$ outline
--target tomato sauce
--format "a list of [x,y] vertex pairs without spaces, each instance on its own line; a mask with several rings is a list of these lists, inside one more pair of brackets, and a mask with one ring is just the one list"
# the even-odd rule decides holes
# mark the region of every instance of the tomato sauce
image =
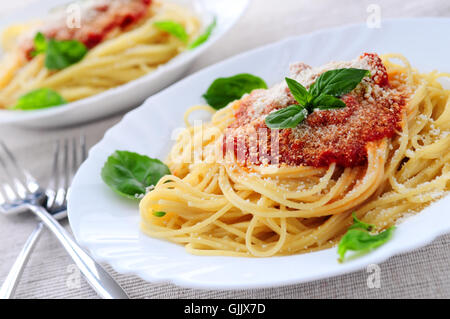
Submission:
[[[117,30],[123,31],[142,20],[148,14],[148,9],[153,0],[121,0],[119,1],[100,1],[87,9],[86,12],[81,12],[81,28],[72,28],[68,27],[65,19],[60,19],[55,23],[51,23],[42,27],[40,31],[48,38],[59,40],[77,40],[85,44],[87,48],[91,49],[104,41],[112,31]],[[23,47],[28,57],[31,58],[30,54],[34,47],[32,41],[28,41]]]
[[[305,165],[317,167],[325,167],[335,163],[343,167],[351,167],[363,165],[367,162],[367,151],[366,147],[369,142],[393,137],[401,128],[401,118],[402,110],[406,104],[408,94],[391,86],[386,69],[378,55],[365,53],[361,57],[370,67],[372,76],[361,84],[353,91],[341,97],[346,104],[345,108],[330,110],[316,110],[302,123],[292,129],[270,130],[265,123],[265,117],[272,111],[296,103],[287,88],[285,93],[286,97],[281,104],[273,101],[257,113],[254,106],[263,92],[254,92],[241,100],[238,108],[235,113],[236,120],[230,125],[225,134],[224,141],[233,142],[235,154],[239,154],[242,164],[261,164],[269,162],[282,163],[293,166]],[[264,129],[268,131],[267,138],[259,138]],[[254,132],[258,135],[258,145],[254,144]],[[275,144],[276,150],[272,152]]]

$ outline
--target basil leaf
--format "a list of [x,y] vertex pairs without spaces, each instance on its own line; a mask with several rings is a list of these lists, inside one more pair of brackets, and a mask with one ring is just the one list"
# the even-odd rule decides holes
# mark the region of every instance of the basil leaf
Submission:
[[347,93],[354,89],[361,81],[366,76],[370,76],[370,71],[366,70],[349,68],[345,69],[330,70],[322,74],[317,78],[316,82],[311,85],[309,92],[301,83],[289,78],[285,79],[294,99],[303,107],[301,115],[292,107],[288,107],[285,111],[280,110],[269,115],[266,119],[266,125],[270,128],[293,128],[306,118],[309,113],[312,113],[314,108],[322,110],[327,110],[346,107],[346,103],[336,97]]
[[69,67],[69,66],[78,62],[84,58],[88,51],[87,47],[81,42],[74,40],[68,40],[60,41],[52,39],[47,40],[42,32],[38,32],[34,39],[34,49],[31,53],[32,58],[33,57],[43,53],[46,53],[45,64],[46,68],[50,70],[60,70]]
[[217,24],[217,18],[215,17],[212,23],[208,26],[203,34],[202,34],[191,43],[188,47],[188,49],[192,49],[196,48],[204,43],[208,40]]
[[384,244],[391,238],[393,233],[395,229],[395,226],[393,226],[376,235],[372,235],[366,231],[361,229],[352,229],[348,230],[346,234],[341,238],[338,248],[339,260],[342,262],[347,251],[355,251],[366,252],[370,250],[374,249]]
[[366,223],[361,221],[357,218],[355,213],[352,214],[353,218],[353,225],[350,226],[349,229],[362,229],[370,232],[371,231],[374,229],[375,229],[375,225]]
[[341,100],[340,99],[330,95],[325,95],[325,94],[319,96],[313,100],[313,103],[315,107],[320,109],[321,110],[326,110],[340,108],[346,107],[346,103]]
[[152,214],[156,217],[164,217],[166,214],[166,212],[155,212]]
[[304,86],[298,82],[294,80],[289,78],[285,78],[285,79],[290,90],[293,96],[298,103],[303,106],[307,107],[310,102],[311,102],[312,98],[311,94],[310,94]]
[[45,52],[47,49],[47,41],[43,33],[39,32],[38,32],[35,37],[34,40],[34,49],[31,53],[31,56],[34,57],[42,53],[46,53]]
[[165,21],[159,21],[154,23],[154,26],[160,30],[168,33],[176,37],[180,40],[185,43],[187,43],[189,39],[189,37],[183,25],[180,24],[174,21],[167,20]]
[[281,109],[271,113],[266,117],[265,122],[268,127],[272,129],[277,129],[294,128],[300,123],[308,116],[308,111],[302,106],[296,105],[292,105],[285,108]]
[[61,41],[50,39],[47,44],[45,66],[50,70],[61,70],[70,66],[82,60],[86,54],[87,54],[88,50],[84,44],[80,42],[75,40]]
[[231,102],[240,99],[244,94],[249,93],[255,89],[264,88],[262,89],[267,89],[267,84],[259,77],[246,73],[245,73],[226,78],[219,78],[214,81],[203,96],[210,106],[217,110],[223,108]]
[[42,89],[37,89],[30,92],[24,95],[19,98],[16,105],[11,109],[20,110],[34,110],[52,107],[62,105],[68,102],[59,94],[57,92],[47,88],[40,88]]
[[144,195],[148,187],[156,185],[159,180],[164,176],[170,174],[169,168],[159,160],[135,153],[126,151],[115,151],[107,160],[101,172],[101,176],[103,180],[108,186],[121,195],[130,198],[135,199],[140,195]]
[[330,70],[320,75],[317,79],[314,84],[311,85],[309,92],[315,97],[323,94],[335,96],[341,96],[348,93],[354,89],[361,81],[365,77],[371,75],[370,71],[361,69],[351,68],[344,68],[342,69]]

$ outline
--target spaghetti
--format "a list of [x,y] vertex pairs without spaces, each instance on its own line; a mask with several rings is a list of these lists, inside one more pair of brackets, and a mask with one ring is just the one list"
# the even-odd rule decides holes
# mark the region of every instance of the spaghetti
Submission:
[[[12,108],[21,96],[35,89],[46,88],[56,91],[67,101],[76,101],[127,83],[153,71],[160,65],[167,62],[186,49],[186,43],[154,26],[157,21],[173,21],[183,25],[190,40],[200,33],[200,21],[185,8],[165,2],[145,0],[120,0],[112,2],[101,0],[95,0],[85,9],[82,16],[88,22],[83,22],[80,29],[71,29],[66,26],[65,15],[60,15],[46,23],[41,22],[12,26],[3,33],[3,46],[5,53],[0,63],[0,108]],[[47,37],[59,40],[78,40],[91,49],[81,61],[57,72],[45,68],[45,58],[42,54],[32,58],[29,53],[33,50],[32,39],[37,32],[44,32]]]
[[[443,88],[440,80],[449,78],[450,74],[434,72],[423,74],[412,68],[404,56],[391,54],[383,56],[383,64],[387,70],[386,86],[403,94],[405,105],[398,107],[399,120],[392,135],[387,134],[365,141],[364,163],[342,165],[331,160],[325,165],[281,162],[274,164],[258,161],[248,164],[248,157],[240,162],[234,154],[224,153],[224,141],[229,129],[243,127],[245,121],[236,126],[244,102],[250,100],[248,96],[215,113],[210,123],[187,127],[179,136],[170,153],[167,163],[173,175],[163,177],[154,189],[143,198],[140,205],[142,231],[149,236],[166,239],[184,246],[189,253],[200,255],[263,257],[294,254],[318,250],[334,246],[352,223],[352,211],[359,218],[382,229],[386,229],[408,215],[419,211],[434,201],[446,195],[450,189],[450,91]],[[252,100],[252,115],[256,112],[256,104],[264,100],[263,110],[272,107],[266,98]],[[311,76],[311,72],[302,66],[298,71]],[[153,212],[166,211],[164,217],[156,217]],[[250,96],[265,93],[254,91]],[[394,63],[393,59],[400,60],[401,64]],[[376,80],[377,73],[371,79]]]

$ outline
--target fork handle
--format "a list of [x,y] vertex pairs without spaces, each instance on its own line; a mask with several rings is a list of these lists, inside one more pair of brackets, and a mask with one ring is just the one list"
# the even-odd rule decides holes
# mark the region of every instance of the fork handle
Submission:
[[118,284],[95,260],[82,249],[56,219],[51,216],[43,207],[32,205],[28,208],[40,219],[55,236],[66,250],[94,290],[104,299],[127,299],[129,298],[122,288]]
[[15,292],[20,278],[32,252],[42,232],[44,226],[43,223],[39,223],[29,237],[24,245],[6,278],[4,281],[0,290],[0,299],[11,299]]

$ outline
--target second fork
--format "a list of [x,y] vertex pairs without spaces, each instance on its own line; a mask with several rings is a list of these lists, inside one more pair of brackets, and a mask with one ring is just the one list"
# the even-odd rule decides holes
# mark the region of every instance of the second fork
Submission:
[[[9,299],[13,297],[24,269],[36,245],[44,230],[44,223],[40,221],[25,243],[3,283],[0,289],[0,299]],[[53,177],[50,181],[45,193],[47,197],[46,202],[46,209],[52,214],[55,219],[60,220],[67,218],[66,206],[64,206],[65,197],[62,193],[65,189],[58,190],[57,187],[58,182],[55,181],[56,176],[59,176],[59,157],[61,144],[58,139],[55,147],[53,159],[52,175]],[[81,164],[87,157],[87,153],[85,135],[80,137],[79,145],[81,150],[79,157],[77,154],[75,137],[72,141],[72,168],[74,173]],[[64,144],[64,163],[68,158],[69,147],[67,139]],[[60,194],[57,199],[58,192]]]
[[[106,271],[87,254],[72,238],[68,233],[45,208],[38,203],[26,201],[27,193],[20,194],[29,187],[20,182],[20,179],[13,178],[14,183],[8,187],[19,197],[13,202],[17,202],[21,199],[25,202],[19,208],[25,208],[29,211],[32,211],[53,233],[63,246],[84,275],[90,285],[104,298],[129,298],[123,290]],[[77,160],[77,148],[74,142],[69,152],[69,143],[66,139],[63,146],[62,169],[59,168],[60,156],[60,147],[57,146],[55,154],[53,169],[53,176],[54,194],[46,194],[51,198],[48,206],[52,212],[64,211],[66,209],[68,189],[70,183],[70,179],[78,167]],[[20,169],[15,159],[10,151],[2,144],[4,150],[12,164],[16,168],[17,174],[26,175],[28,174]],[[69,153],[72,153],[72,167],[69,167]],[[28,251],[24,250],[21,252],[30,253],[32,249]],[[32,235],[37,236],[38,231]],[[10,172],[6,172],[11,176]]]

